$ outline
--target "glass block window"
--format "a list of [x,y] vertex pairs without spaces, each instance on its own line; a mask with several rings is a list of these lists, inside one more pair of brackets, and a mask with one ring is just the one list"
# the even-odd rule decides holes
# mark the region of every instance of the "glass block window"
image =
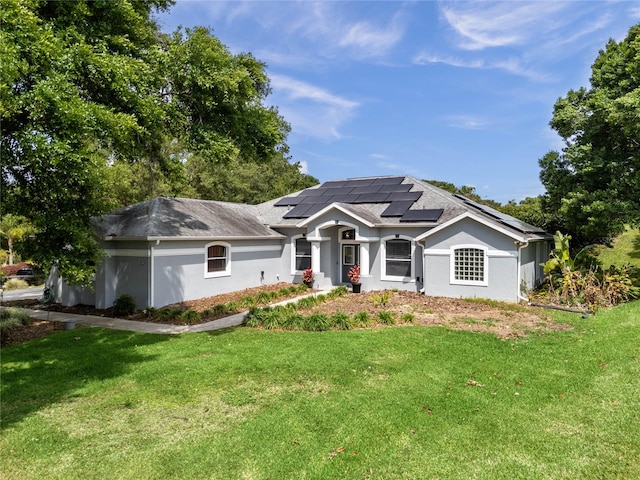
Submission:
[[469,248],[459,248],[454,251],[454,280],[462,282],[485,282],[485,253],[483,249]]
[[311,268],[311,243],[304,238],[300,238],[295,240],[295,270],[302,271],[308,268]]
[[411,277],[411,243],[409,240],[397,239],[392,240],[388,240],[385,245],[386,259],[385,257],[386,273],[385,271],[386,276],[401,277]]
[[227,268],[227,264],[228,260],[227,256],[228,250],[226,246],[217,244],[208,246],[207,251],[207,272],[210,273],[221,272],[225,272]]

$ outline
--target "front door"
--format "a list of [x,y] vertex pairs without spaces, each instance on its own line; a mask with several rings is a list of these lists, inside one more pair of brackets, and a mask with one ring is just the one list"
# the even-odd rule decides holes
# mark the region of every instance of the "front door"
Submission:
[[352,266],[359,264],[359,256],[360,244],[346,244],[342,243],[341,280],[342,283],[350,283],[348,273]]

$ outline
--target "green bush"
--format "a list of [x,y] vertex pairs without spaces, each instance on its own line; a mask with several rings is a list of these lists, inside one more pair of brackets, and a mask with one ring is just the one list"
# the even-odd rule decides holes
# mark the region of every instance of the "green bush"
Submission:
[[28,325],[32,320],[28,313],[19,309],[13,308],[4,308],[0,310],[0,330],[2,330],[24,325]]
[[279,296],[284,297],[289,295],[290,294],[289,289],[288,287],[281,287],[278,292]]
[[296,293],[300,293],[301,294],[307,292],[309,289],[309,287],[303,283],[301,284],[299,284],[296,288]]
[[282,322],[282,327],[288,330],[304,330],[306,325],[306,320],[304,316],[300,314],[296,313],[290,313],[285,316]]
[[14,290],[25,289],[29,287],[29,285],[25,280],[16,278],[11,278],[6,281],[3,288],[7,291]]
[[114,302],[113,307],[113,311],[114,315],[119,316],[126,316],[133,315],[137,310],[134,298],[128,294],[121,294]]
[[373,303],[374,307],[383,307],[387,305],[389,301],[390,297],[390,292],[386,290],[380,293],[373,293],[370,298]]
[[312,331],[325,331],[331,329],[332,325],[331,320],[328,315],[320,313],[316,313],[306,317],[306,329]]
[[309,309],[313,307],[317,304],[317,301],[315,297],[311,296],[298,300],[297,305],[299,309]]
[[406,323],[413,323],[415,319],[415,315],[411,313],[405,313],[401,315],[401,320]]
[[395,317],[393,313],[388,311],[382,311],[378,313],[377,317],[379,322],[386,325],[394,325],[396,322]]
[[355,321],[348,315],[342,312],[337,312],[332,315],[331,320],[335,328],[342,330],[349,330],[355,326]]
[[267,292],[260,292],[257,297],[256,299],[256,303],[259,304],[268,304],[271,300],[271,295]]
[[225,309],[227,314],[232,314],[236,313],[240,311],[240,307],[238,303],[233,301],[232,301],[225,304]]
[[178,308],[167,307],[163,307],[156,312],[156,315],[160,318],[166,320],[172,320],[180,317],[183,311]]
[[240,303],[243,308],[249,308],[255,307],[256,303],[256,298],[252,296],[249,296],[251,295],[243,297],[240,301]]
[[356,325],[364,327],[371,325],[372,321],[372,317],[371,316],[368,312],[363,311],[356,314],[355,314],[353,318]]
[[187,309],[180,314],[179,319],[182,321],[186,323],[193,323],[198,322],[201,318],[200,314],[196,311],[192,309]]

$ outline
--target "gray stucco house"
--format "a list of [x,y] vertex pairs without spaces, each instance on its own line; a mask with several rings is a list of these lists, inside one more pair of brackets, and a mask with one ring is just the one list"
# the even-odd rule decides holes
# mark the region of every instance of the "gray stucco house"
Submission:
[[121,293],[132,294],[139,307],[156,307],[280,281],[299,282],[304,268],[313,268],[316,287],[328,287],[350,283],[346,273],[353,264],[360,264],[362,290],[397,289],[416,291],[435,296],[487,298],[515,302],[523,298],[523,292],[542,282],[542,264],[548,259],[550,235],[538,228],[430,184],[408,176],[391,176],[332,181],[258,205],[175,198],[158,198],[126,207],[94,220],[93,225],[105,252],[104,261],[96,267],[94,291],[67,286],[60,278],[56,284],[56,299],[67,305],[82,303],[108,309]]

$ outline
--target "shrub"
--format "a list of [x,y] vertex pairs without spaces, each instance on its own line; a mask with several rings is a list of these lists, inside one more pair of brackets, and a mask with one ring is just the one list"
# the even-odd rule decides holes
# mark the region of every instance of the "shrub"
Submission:
[[382,311],[378,313],[377,317],[379,322],[386,325],[393,325],[396,323],[394,314],[392,312],[386,311]]
[[147,308],[143,310],[143,312],[146,318],[153,318],[155,317],[157,313],[157,309],[153,307],[147,307]]
[[382,291],[384,292],[377,293],[373,293],[370,298],[372,302],[375,307],[384,307],[388,304],[390,297],[390,292],[386,290]]
[[354,315],[354,320],[356,324],[356,325],[365,327],[370,325],[372,322],[372,318],[370,314],[368,312],[362,311]]
[[225,306],[226,313],[231,314],[236,313],[240,311],[240,307],[238,303],[233,301],[226,303]]
[[192,309],[189,309],[182,312],[179,317],[180,320],[186,323],[194,323],[200,320],[201,318],[200,314],[196,311]]
[[226,314],[227,310],[225,305],[223,304],[217,304],[211,309],[212,315],[218,317],[223,316]]
[[306,320],[304,316],[300,314],[296,313],[290,313],[284,317],[282,323],[282,327],[288,330],[304,330],[306,325]]
[[296,293],[304,293],[309,290],[309,287],[303,283],[302,284],[298,284],[298,285],[296,288]]
[[276,309],[263,310],[264,314],[262,318],[262,326],[267,329],[275,329],[281,327],[281,320],[283,316],[281,312]]
[[308,297],[306,297],[299,300],[298,300],[297,304],[299,309],[309,309],[316,305],[317,303],[316,298],[312,296]]
[[290,294],[289,289],[289,287],[283,287],[278,290],[278,292],[279,296],[284,297],[289,295]]
[[114,302],[113,307],[113,311],[114,315],[119,316],[129,316],[134,314],[137,310],[134,298],[128,294],[121,294]]
[[0,330],[12,328],[17,326],[28,325],[32,320],[28,313],[19,309],[13,308],[5,308],[0,310]]
[[256,299],[256,303],[259,304],[266,304],[270,302],[271,300],[271,295],[267,292],[264,291],[259,293]]
[[324,331],[328,330],[332,327],[332,323],[328,315],[320,313],[316,313],[306,317],[306,329],[312,331]]
[[401,315],[401,320],[406,323],[413,323],[415,319],[415,315],[411,313],[405,313]]
[[249,309],[255,306],[257,302],[255,297],[249,295],[244,297],[240,300],[240,303],[243,308],[249,308]]
[[29,285],[25,280],[16,278],[12,278],[7,280],[4,284],[4,289],[8,291],[13,290],[25,289],[29,287]]
[[288,292],[288,294],[294,294],[298,293],[298,286],[294,285],[292,285],[287,288]]
[[348,315],[342,312],[337,312],[332,315],[331,320],[335,328],[342,330],[349,330],[355,326],[355,321]]
[[162,319],[167,320],[172,320],[180,317],[183,311],[180,308],[164,307],[157,311],[157,316]]

